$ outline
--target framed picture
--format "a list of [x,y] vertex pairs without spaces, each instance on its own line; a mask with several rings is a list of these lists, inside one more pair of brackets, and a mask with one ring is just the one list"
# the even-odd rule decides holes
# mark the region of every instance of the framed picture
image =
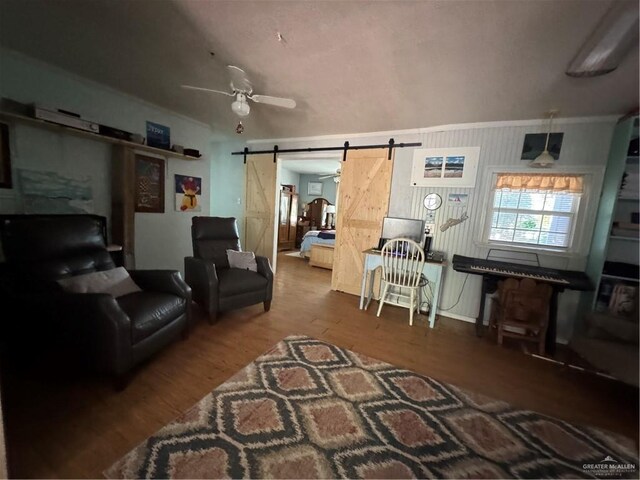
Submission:
[[12,188],[11,164],[9,138],[9,129],[7,124],[0,123],[0,188],[4,188],[8,189]]
[[[544,150],[547,134],[543,133],[538,133],[534,134],[526,134],[524,139],[523,148],[521,156],[521,160],[526,160],[531,161],[538,157]],[[556,161],[558,160],[563,140],[563,133],[550,133],[549,138],[548,151]]]
[[201,201],[202,179],[199,177],[188,176],[176,174],[174,183],[176,211],[186,211],[201,212]]
[[148,121],[146,122],[147,140],[147,145],[153,147],[168,150],[170,149],[170,128],[153,122]]
[[447,197],[447,204],[454,207],[463,206],[467,206],[468,202],[469,195],[465,193],[449,193]]
[[320,182],[308,182],[308,195],[311,195],[318,196],[322,195],[322,190],[323,184]]
[[164,189],[165,185],[164,168],[164,160],[152,157],[140,155],[136,155],[135,162],[135,212],[158,213],[164,213]]
[[430,148],[414,150],[411,180],[411,185],[421,187],[450,187],[473,188],[475,184],[478,166],[480,147],[462,147],[460,148]]

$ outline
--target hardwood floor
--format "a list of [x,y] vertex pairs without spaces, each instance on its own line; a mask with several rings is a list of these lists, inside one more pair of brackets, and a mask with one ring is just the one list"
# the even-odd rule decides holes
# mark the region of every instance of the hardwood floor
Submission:
[[6,416],[11,477],[47,478],[52,477],[101,477],[102,471],[140,442],[180,414],[233,374],[288,334],[304,334],[509,402],[516,406],[534,410],[576,423],[596,425],[638,439],[638,390],[606,379],[561,367],[475,337],[472,325],[449,319],[440,319],[433,330],[428,329],[425,315],[419,316],[416,326],[409,327],[407,309],[385,307],[380,319],[371,306],[367,312],[358,310],[358,297],[330,291],[330,271],[308,266],[306,260],[280,255],[271,312],[264,313],[261,305],[226,314],[212,327],[201,317],[187,340],[174,343],[139,368],[126,390],[116,393],[107,379],[71,370],[62,373],[52,358],[44,358],[25,369],[3,364],[3,401]]

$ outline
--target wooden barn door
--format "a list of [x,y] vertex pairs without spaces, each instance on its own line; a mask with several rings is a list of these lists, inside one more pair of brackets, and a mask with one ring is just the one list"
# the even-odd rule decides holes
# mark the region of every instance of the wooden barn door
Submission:
[[359,295],[364,263],[363,250],[377,246],[381,231],[383,219],[387,214],[390,194],[393,159],[388,161],[388,149],[371,149],[348,151],[347,161],[342,163],[341,168],[336,234],[336,240],[332,278],[332,289],[352,294]]
[[251,155],[247,156],[245,193],[246,191],[245,208],[244,241],[242,246],[244,251],[252,251],[257,255],[266,256],[274,265],[274,231],[276,207],[276,165],[273,161],[273,155],[266,154],[262,155]]

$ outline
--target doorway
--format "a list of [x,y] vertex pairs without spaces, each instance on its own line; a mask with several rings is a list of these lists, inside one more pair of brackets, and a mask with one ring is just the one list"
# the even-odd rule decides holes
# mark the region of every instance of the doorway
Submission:
[[[340,154],[323,153],[321,154],[301,154],[279,155],[277,165],[277,178],[276,185],[279,210],[276,215],[277,249],[279,258],[288,257],[310,268],[333,270],[333,251],[336,237],[335,226],[337,218],[341,160]],[[331,281],[327,275],[328,286]]]

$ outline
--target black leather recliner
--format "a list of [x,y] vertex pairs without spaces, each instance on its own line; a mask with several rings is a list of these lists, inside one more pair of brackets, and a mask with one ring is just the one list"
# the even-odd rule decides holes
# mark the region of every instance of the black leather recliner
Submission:
[[210,324],[215,321],[219,312],[241,308],[263,302],[265,311],[269,311],[272,299],[273,281],[273,273],[268,258],[256,255],[257,272],[233,268],[229,268],[226,249],[241,251],[236,218],[208,217],[193,217],[191,226],[194,257],[185,257],[185,280],[192,287],[194,301],[205,309],[209,316]]
[[40,333],[44,332],[62,345],[73,349],[74,354],[91,368],[115,375],[117,388],[125,387],[130,369],[162,348],[179,336],[188,334],[191,306],[191,290],[177,271],[163,270],[133,270],[128,273],[143,291],[117,297],[106,294],[65,293],[56,281],[67,277],[116,268],[105,245],[105,217],[89,215],[19,215],[2,217],[1,235],[5,261],[1,291],[3,304],[19,316],[21,322],[31,322]]

